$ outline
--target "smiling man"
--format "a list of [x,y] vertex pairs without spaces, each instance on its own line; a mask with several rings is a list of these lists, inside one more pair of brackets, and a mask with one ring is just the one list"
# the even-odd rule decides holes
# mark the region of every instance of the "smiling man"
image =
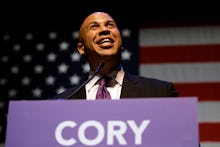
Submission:
[[[128,73],[123,67],[123,64],[121,58],[121,53],[123,50],[123,43],[121,34],[115,21],[108,13],[104,12],[94,12],[87,16],[82,23],[79,33],[79,37],[77,45],[78,52],[83,56],[87,57],[90,67],[90,75],[87,82],[78,86],[68,89],[62,93],[56,96],[57,98],[68,99],[84,99],[88,100],[105,99],[137,98],[156,97],[174,97],[178,96],[178,94],[172,83],[167,81],[162,81],[158,79],[154,79],[150,78],[142,77]],[[100,64],[102,63],[98,72],[97,73],[97,68]],[[102,79],[106,79],[104,83]],[[96,97],[101,96],[98,98]]]

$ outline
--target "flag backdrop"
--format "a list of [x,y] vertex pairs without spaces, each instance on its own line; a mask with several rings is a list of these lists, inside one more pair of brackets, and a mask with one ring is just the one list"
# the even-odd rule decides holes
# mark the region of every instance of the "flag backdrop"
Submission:
[[179,92],[180,96],[198,96],[199,100],[199,124],[201,145],[205,147],[220,147],[220,73],[220,26],[209,26],[201,26],[173,27],[141,28],[140,31],[139,43],[140,47],[140,75],[148,77],[157,78],[174,82],[176,88]]
[[[173,82],[179,92],[180,96],[198,96],[199,100],[199,106],[200,136],[201,144],[210,147],[215,147],[220,146],[220,95],[218,92],[220,88],[220,26],[199,26],[195,27],[169,27],[165,28],[161,27],[153,28],[143,27],[138,30],[126,27],[122,28],[122,34],[124,38],[125,48],[122,57],[124,64],[130,72],[147,77],[151,77]],[[78,30],[74,29],[67,31],[58,31],[53,29],[45,31],[6,31],[1,34],[0,53],[0,63],[1,67],[0,78],[0,116],[0,125],[1,141],[3,141],[3,137],[5,130],[7,111],[7,101],[13,99],[20,100],[25,99],[29,100],[34,99],[44,99],[49,98],[62,91],[85,80],[88,74],[89,68],[88,64],[84,58],[80,56],[76,50],[76,43],[78,35]]]
[[[7,121],[7,109],[9,100],[31,100],[50,99],[57,94],[72,86],[74,86],[85,81],[88,75],[90,69],[88,63],[77,51],[76,47],[78,36],[78,27],[69,29],[66,28],[62,31],[54,29],[41,31],[31,30],[27,29],[21,30],[6,30],[5,33],[1,33],[0,48],[0,68],[1,66],[0,76],[0,141],[4,143]],[[139,66],[139,56],[138,35],[138,31],[137,27],[133,28],[129,27],[121,27],[121,31],[124,43],[124,49],[121,55],[123,60],[123,64],[130,73],[138,74]]]

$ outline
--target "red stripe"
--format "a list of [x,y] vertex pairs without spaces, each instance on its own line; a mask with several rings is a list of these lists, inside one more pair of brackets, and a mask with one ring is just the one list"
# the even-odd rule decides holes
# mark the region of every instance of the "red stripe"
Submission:
[[220,99],[220,82],[213,82],[209,83],[175,83],[175,87],[178,91],[179,92],[179,96],[198,96],[200,102],[201,101],[219,101]]
[[183,46],[160,46],[154,47],[156,46],[150,47],[142,46],[140,49],[140,63],[158,63],[177,62],[207,62],[220,61],[220,45],[185,45]]
[[220,123],[201,123],[200,122],[199,127],[200,141],[220,141]]

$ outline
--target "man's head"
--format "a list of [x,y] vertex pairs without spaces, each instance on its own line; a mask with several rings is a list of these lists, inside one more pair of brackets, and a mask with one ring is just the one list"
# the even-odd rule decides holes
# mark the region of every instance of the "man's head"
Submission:
[[108,14],[104,12],[95,12],[86,17],[82,24],[80,28],[79,37],[79,41],[77,45],[78,52],[82,55],[86,55],[92,69],[96,67],[99,61],[104,61],[106,65],[107,64],[111,65],[112,66],[117,63],[120,62],[120,58],[122,47],[122,39],[121,34],[114,19]]

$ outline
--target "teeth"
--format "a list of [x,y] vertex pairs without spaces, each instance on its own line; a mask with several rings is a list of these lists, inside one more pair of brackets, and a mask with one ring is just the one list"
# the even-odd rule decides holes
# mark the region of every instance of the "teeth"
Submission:
[[112,42],[112,40],[108,38],[104,38],[106,39],[102,39],[99,43],[99,44],[107,42]]
[[101,43],[108,42],[112,41],[111,40],[107,38],[106,38],[102,40]]
[[107,38],[102,41],[109,41],[111,40]]

